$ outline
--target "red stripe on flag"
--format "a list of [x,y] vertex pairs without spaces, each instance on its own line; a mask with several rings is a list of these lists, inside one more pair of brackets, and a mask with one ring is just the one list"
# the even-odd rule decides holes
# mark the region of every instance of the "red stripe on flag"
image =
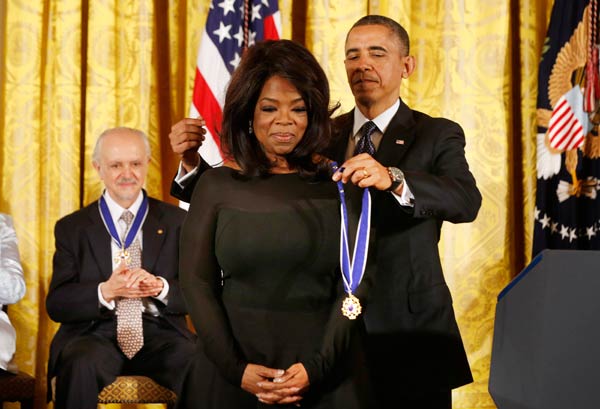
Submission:
[[583,128],[579,123],[578,125],[573,131],[571,135],[572,140],[570,142],[567,148],[569,150],[579,147],[583,142],[584,141],[583,132]]
[[222,113],[218,103],[201,73],[198,69],[196,69],[195,84],[194,83],[193,103],[197,110],[203,118],[211,118],[206,120],[206,126],[215,140],[215,142],[220,149],[220,142],[217,130],[220,130],[222,119]]
[[576,118],[571,115],[566,118],[560,125],[560,127],[558,123],[554,124],[557,125],[550,130],[549,131],[549,139],[554,145],[558,145],[564,140],[564,136],[568,133],[568,128],[566,131],[564,127],[571,125],[571,129]]
[[553,111],[551,116],[549,129],[554,130],[557,125],[565,116],[570,114],[571,112],[568,107],[566,99],[563,99],[557,106]]
[[272,39],[276,40],[279,39],[279,34],[277,30],[277,28],[274,21],[273,15],[271,15],[264,19],[264,39]]
[[[553,139],[554,147],[559,147],[566,141],[570,140],[572,137],[572,130],[574,126],[578,124],[578,122],[574,116],[570,115],[567,121],[563,125],[559,131],[558,130],[554,136],[554,141]],[[568,129],[564,128],[569,125]]]

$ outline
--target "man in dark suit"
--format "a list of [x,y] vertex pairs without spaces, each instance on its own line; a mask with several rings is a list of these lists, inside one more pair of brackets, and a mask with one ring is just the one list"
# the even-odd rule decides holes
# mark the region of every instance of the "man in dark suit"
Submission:
[[[409,77],[415,69],[415,58],[410,56],[408,34],[398,23],[386,17],[372,15],[359,19],[348,33],[345,45],[345,65],[349,84],[355,97],[356,109],[335,119],[335,126],[338,136],[334,149],[334,157],[347,159],[341,166],[344,170],[334,175],[334,180],[340,179],[362,188],[370,188],[373,196],[372,226],[375,234],[374,247],[369,251],[377,266],[365,316],[371,377],[381,408],[451,408],[451,389],[472,382],[472,376],[454,315],[451,296],[443,275],[438,248],[442,221],[457,223],[474,221],[480,207],[481,197],[465,158],[465,137],[459,125],[446,119],[432,117],[411,109],[398,98],[402,80]],[[363,131],[370,120],[376,125],[375,131],[366,138]],[[372,153],[362,147],[370,144]]]
[[53,261],[53,273],[46,304],[50,317],[61,324],[51,344],[48,379],[56,378],[55,408],[96,409],[98,393],[122,374],[146,375],[176,393],[180,390],[186,365],[195,347],[195,336],[188,330],[185,318],[186,310],[178,282],[178,247],[180,228],[186,213],[175,206],[147,197],[143,188],[150,159],[148,138],[140,131],[128,128],[113,128],[99,136],[93,155],[93,163],[106,188],[100,200],[59,220],[55,227],[56,250]]
[[[369,261],[375,264],[374,282],[364,316],[368,334],[367,347],[372,382],[378,399],[376,408],[451,408],[451,389],[472,382],[471,373],[454,314],[451,295],[444,279],[438,248],[442,221],[457,223],[474,221],[481,204],[481,197],[465,158],[465,137],[460,125],[443,118],[434,118],[409,108],[399,97],[402,80],[409,77],[415,69],[415,58],[409,55],[409,34],[396,22],[384,16],[366,16],[357,21],[348,34],[345,46],[345,63],[348,80],[357,104],[354,110],[335,119],[336,137],[330,155],[339,162],[344,170],[333,175],[335,180],[342,179],[346,186],[351,224],[350,232],[355,231],[360,204],[359,189],[369,187],[372,195],[372,245],[369,251]],[[189,200],[197,176],[207,165],[201,161],[196,151],[204,138],[203,120],[186,118],[173,126],[170,136],[173,151],[181,155],[182,163],[170,193],[183,200]],[[371,123],[369,136],[364,136],[367,121]]]

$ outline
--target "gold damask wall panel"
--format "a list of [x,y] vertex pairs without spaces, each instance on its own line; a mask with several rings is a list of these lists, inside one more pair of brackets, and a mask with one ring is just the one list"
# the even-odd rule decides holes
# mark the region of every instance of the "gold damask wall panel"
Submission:
[[43,393],[48,342],[57,327],[46,317],[44,301],[51,270],[51,256],[54,245],[52,231],[57,218],[75,209],[78,205],[79,188],[78,137],[80,88],[79,83],[80,48],[79,43],[80,12],[76,2],[35,2],[13,1],[6,5],[6,25],[2,28],[6,46],[3,61],[5,69],[3,111],[0,115],[4,118],[1,135],[2,157],[2,173],[1,210],[13,215],[19,241],[19,247],[26,277],[27,291],[25,298],[11,309],[11,316],[18,334],[18,347],[16,361],[22,370],[36,375],[38,394]]
[[524,216],[522,221],[523,225],[516,225],[516,229],[523,228],[525,232],[525,242],[523,248],[525,262],[531,261],[531,255],[533,232],[536,183],[536,136],[537,132],[536,105],[538,82],[538,68],[540,60],[542,46],[546,35],[546,31],[553,5],[553,0],[528,0],[520,2],[520,40],[519,49],[521,61],[521,93],[520,104],[522,119],[522,143],[523,159],[522,163],[524,195]]
[[[84,198],[85,205],[97,199],[101,191],[101,183],[91,163],[91,154],[98,135],[107,128],[118,126],[127,126],[141,129],[148,134],[153,154],[146,185],[149,195],[162,198],[160,163],[160,148],[158,132],[158,109],[156,63],[158,51],[155,47],[154,4],[153,0],[97,0],[89,3],[86,100],[85,155],[84,179],[85,183]],[[168,58],[166,54],[161,58]]]
[[[43,231],[37,237],[43,259],[40,263],[41,268],[38,283],[41,287],[39,302],[39,318],[40,326],[38,336],[39,345],[47,346],[58,326],[50,320],[45,312],[45,298],[52,271],[51,259],[54,248],[53,226],[57,219],[79,208],[80,183],[80,159],[81,81],[81,10],[79,2],[49,2],[47,9],[47,33],[42,42],[46,51],[43,55],[41,113],[39,142],[41,146],[40,155],[39,190],[41,207],[38,222]],[[48,348],[38,347],[37,372],[39,395],[45,391],[45,376]]]
[[[0,122],[3,126],[0,135],[0,162],[1,168],[0,211],[12,214],[18,239],[24,270],[27,289],[24,299],[10,309],[9,314],[17,332],[19,346],[16,361],[21,369],[31,374],[35,373],[36,365],[36,348],[35,337],[38,329],[37,258],[39,251],[37,236],[39,232],[39,204],[36,199],[40,197],[36,191],[39,173],[39,163],[33,163],[38,161],[40,150],[37,137],[39,129],[40,104],[32,104],[30,98],[40,99],[41,91],[41,83],[38,75],[41,65],[41,35],[42,7],[27,7],[16,5],[9,14],[7,6],[4,24],[1,28],[5,53],[1,56],[4,69],[3,78]],[[34,20],[32,24],[22,23],[24,18]]]
[[413,107],[435,116],[443,116],[458,122],[464,129],[467,143],[466,155],[483,197],[482,207],[475,223],[456,225],[445,222],[440,247],[446,278],[452,292],[458,321],[464,340],[474,377],[474,383],[454,391],[454,408],[482,408],[495,407],[487,391],[496,300],[496,296],[509,280],[510,255],[506,240],[508,229],[509,194],[506,182],[509,178],[509,138],[511,114],[508,108],[508,89],[510,85],[509,8],[507,3],[493,3],[481,8],[481,2],[474,0],[461,2],[437,0],[438,1],[411,1],[405,18],[410,22],[408,29],[412,39],[412,54],[416,56],[417,67],[408,84],[405,95]]
[[169,35],[171,82],[171,92],[173,115],[174,122],[188,115],[192,95],[198,49],[210,2],[206,0],[190,0],[182,3],[173,2],[169,11]]
[[339,114],[350,110],[354,105],[354,101],[347,83],[344,65],[344,45],[347,32],[356,20],[367,12],[367,2],[355,1],[350,2],[343,0],[307,0],[308,6],[306,28],[306,46],[311,50],[326,72],[330,84],[332,101],[340,101],[343,107],[335,114]]

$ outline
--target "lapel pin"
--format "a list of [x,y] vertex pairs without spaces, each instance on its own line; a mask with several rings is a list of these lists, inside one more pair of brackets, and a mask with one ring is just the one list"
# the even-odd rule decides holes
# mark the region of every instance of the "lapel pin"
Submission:
[[162,235],[164,232],[164,230],[162,229],[158,229],[157,232],[157,234]]
[[402,139],[396,139],[395,142],[398,145],[404,145],[405,141]]

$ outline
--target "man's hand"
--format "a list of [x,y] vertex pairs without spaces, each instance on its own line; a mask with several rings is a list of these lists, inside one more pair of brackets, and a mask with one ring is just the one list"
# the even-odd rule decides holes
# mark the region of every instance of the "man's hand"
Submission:
[[155,297],[159,295],[162,291],[164,287],[164,282],[159,278],[149,273],[147,274],[149,275],[143,278],[139,282],[139,290],[148,295],[144,295],[143,297],[148,296]]
[[[362,188],[373,187],[379,190],[387,190],[393,184],[387,168],[382,165],[367,153],[362,153],[349,159],[341,165],[338,171],[333,174],[332,179],[337,182],[341,179],[344,184],[350,181],[354,184]],[[401,194],[402,190],[402,185],[393,193]]]
[[137,268],[131,269],[122,263],[113,271],[109,279],[105,282],[101,284],[100,288],[103,297],[108,303],[118,297],[127,298],[139,298],[157,296],[162,290],[164,285],[163,281],[141,268]]
[[192,170],[199,165],[201,159],[198,150],[205,138],[206,129],[204,128],[205,124],[205,120],[201,117],[196,119],[192,118],[185,118],[172,126],[169,138],[173,152],[179,155],[184,169],[188,172]]

